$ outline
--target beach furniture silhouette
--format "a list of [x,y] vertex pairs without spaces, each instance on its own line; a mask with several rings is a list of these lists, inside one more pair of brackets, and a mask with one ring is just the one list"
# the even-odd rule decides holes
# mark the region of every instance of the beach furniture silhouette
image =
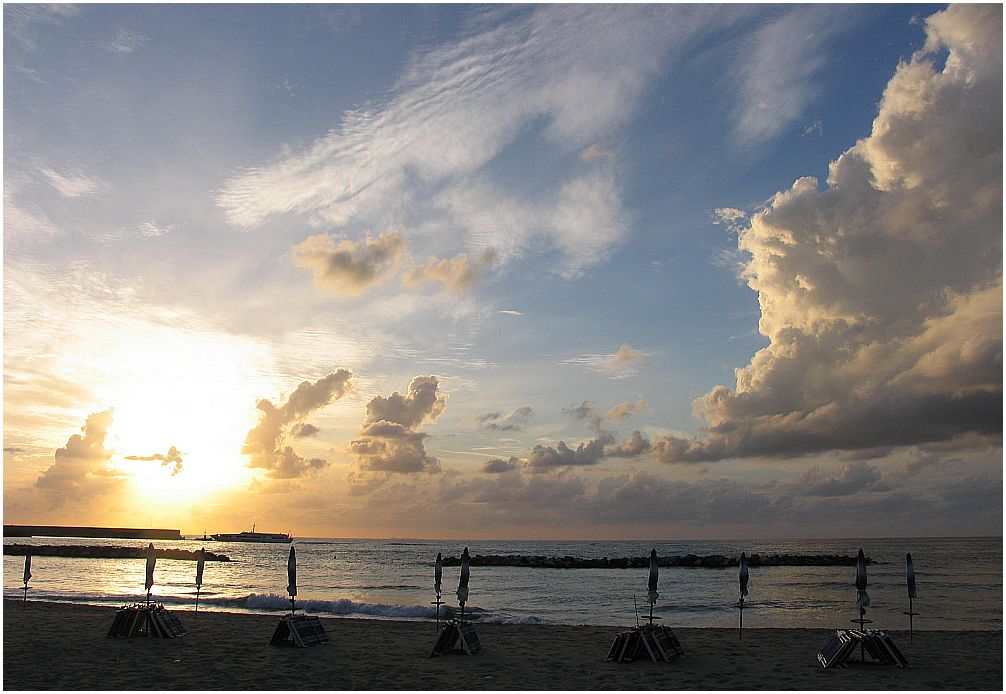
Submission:
[[739,602],[734,606],[739,609],[739,626],[738,630],[739,640],[742,640],[743,626],[743,611],[745,607],[744,599],[748,594],[749,573],[747,555],[742,551],[739,561],[739,589],[740,591]]
[[117,610],[107,636],[109,638],[145,637],[160,638],[175,638],[183,636],[187,633],[179,618],[170,612],[161,604],[151,604],[151,593],[154,582],[154,574],[156,563],[156,551],[152,543],[149,543],[146,552],[145,581],[146,603],[122,607]]
[[913,602],[917,597],[917,590],[914,566],[911,554],[907,552],[906,557],[906,574],[909,604],[909,611],[902,613],[909,616],[910,634],[910,642],[914,642],[913,631],[913,618],[920,614],[914,611]]
[[438,552],[435,564],[434,576],[436,601],[430,603],[436,605],[436,628],[438,635],[440,631],[440,606],[444,603],[441,599],[442,593],[442,580],[443,564],[442,553]]
[[28,550],[25,555],[23,579],[23,587],[22,589],[24,593],[23,600],[23,610],[26,606],[27,592],[29,589],[28,583],[32,576],[31,569],[32,556],[30,550]]
[[297,565],[295,547],[291,545],[287,563],[288,573],[288,584],[287,589],[291,603],[291,613],[282,617],[276,628],[270,641],[271,646],[293,646],[303,648],[316,646],[330,640],[320,620],[317,616],[296,613],[297,577]]
[[816,656],[824,668],[835,668],[844,667],[858,644],[862,661],[865,662],[865,654],[869,653],[872,659],[883,664],[892,664],[902,669],[907,667],[907,661],[892,639],[884,631],[864,627],[873,621],[866,618],[866,607],[870,605],[870,598],[866,590],[868,585],[867,562],[862,549],[857,554],[855,583],[857,590],[857,605],[860,617],[850,621],[859,625],[859,629],[838,630],[826,646]]
[[653,621],[661,618],[653,615],[653,607],[659,597],[657,586],[659,574],[658,561],[655,549],[652,549],[650,556],[647,599],[650,605],[647,625],[639,625],[637,615],[637,624],[634,629],[617,634],[604,661],[631,662],[644,656],[655,662],[671,662],[684,653],[684,649],[671,629],[662,625],[654,625]]
[[474,655],[481,651],[482,647],[478,636],[473,626],[466,621],[464,609],[469,596],[470,562],[469,549],[465,547],[461,556],[461,567],[459,585],[456,594],[458,598],[460,607],[460,616],[448,622],[439,634],[438,639],[429,657],[441,655],[455,650],[455,646],[460,643],[460,651],[469,655]]
[[197,588],[195,606],[195,613],[197,616],[198,612],[199,600],[205,565],[205,548],[201,548],[198,554],[195,582]]

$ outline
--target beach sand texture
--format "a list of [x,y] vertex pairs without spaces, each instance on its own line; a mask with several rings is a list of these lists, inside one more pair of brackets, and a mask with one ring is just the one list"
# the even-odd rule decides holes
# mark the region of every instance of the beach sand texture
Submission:
[[434,623],[323,618],[331,642],[309,649],[269,647],[268,642],[280,617],[176,610],[189,634],[174,640],[105,638],[115,612],[111,608],[30,602],[22,609],[20,602],[4,600],[3,689],[165,690],[524,689],[839,689],[946,689],[1001,690],[1003,686],[1002,632],[917,632],[911,644],[907,632],[889,631],[910,662],[907,671],[868,662],[837,670],[823,670],[815,656],[834,632],[820,629],[745,629],[742,642],[732,629],[674,629],[687,653],[672,664],[644,661],[622,664],[602,662],[618,627],[477,624],[484,651],[475,656],[455,655],[427,658],[437,637]]

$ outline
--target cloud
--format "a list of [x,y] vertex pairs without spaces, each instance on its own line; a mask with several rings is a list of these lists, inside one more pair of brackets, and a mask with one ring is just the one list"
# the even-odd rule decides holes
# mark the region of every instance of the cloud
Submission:
[[616,152],[612,149],[603,147],[597,144],[593,144],[581,151],[580,156],[581,160],[586,163],[590,163],[601,157],[614,158]]
[[633,413],[646,411],[649,409],[645,400],[639,399],[636,403],[625,402],[621,403],[611,408],[602,418],[612,422],[620,422],[632,415]]
[[296,438],[304,438],[313,436],[320,432],[320,429],[316,426],[309,423],[301,423],[291,429],[291,435]]
[[178,475],[183,469],[183,460],[182,455],[175,446],[171,446],[166,454],[157,454],[146,456],[125,456],[125,460],[144,461],[160,461],[163,466],[174,466],[171,475],[174,476]]
[[514,310],[508,309],[498,310],[497,313],[504,315],[519,317],[524,315],[522,312]]
[[[735,388],[718,386],[694,402],[696,412],[706,423],[705,439],[667,438],[658,443],[663,461],[707,461],[750,456],[792,456],[834,449],[853,450],[950,440],[970,432],[1002,440],[1002,73],[1001,7],[968,5],[951,7],[928,18],[926,48],[898,67],[883,95],[872,132],[831,164],[827,190],[819,191],[816,180],[804,177],[776,195],[739,236],[739,248],[750,256],[743,273],[749,286],[758,293],[761,316],[758,329],[770,342],[736,373]],[[946,50],[942,71],[933,63]]]
[[518,458],[512,456],[506,460],[498,458],[492,459],[485,462],[482,467],[482,472],[492,474],[508,472],[518,469],[522,463]]
[[104,44],[104,48],[110,52],[124,55],[132,53],[149,41],[149,38],[141,33],[127,28],[119,28],[114,39],[111,40]]
[[839,32],[851,26],[847,10],[826,6],[794,8],[759,29],[745,39],[743,48],[737,52],[738,59],[729,71],[739,96],[734,113],[734,140],[739,144],[764,142],[775,137],[800,117],[819,91],[814,77],[827,66],[828,58],[828,44]]
[[803,494],[810,496],[828,497],[845,496],[858,493],[875,486],[881,479],[881,474],[877,468],[863,461],[853,461],[844,465],[838,477],[827,477],[818,466],[812,467],[803,474],[797,484],[799,491]]
[[505,415],[501,412],[495,412],[483,414],[476,417],[477,422],[480,429],[494,431],[519,431],[528,423],[533,415],[533,411],[531,407],[527,406],[522,406]]
[[5,38],[18,40],[25,49],[34,50],[37,30],[41,31],[43,25],[49,24],[58,26],[62,24],[66,18],[74,16],[81,11],[79,7],[71,4],[26,4],[5,5],[3,10]]
[[151,221],[140,223],[139,230],[144,237],[151,238],[158,237],[171,232],[178,226],[174,224],[168,225],[159,225]]
[[593,370],[604,374],[611,378],[619,379],[628,377],[636,374],[638,370],[645,362],[647,354],[635,349],[628,344],[622,344],[614,354],[584,354],[562,360],[562,364],[584,365]]
[[428,434],[414,430],[425,421],[434,421],[446,409],[447,395],[438,394],[439,382],[436,376],[415,376],[405,396],[395,391],[390,397],[375,396],[367,405],[367,413],[359,438],[350,442],[349,453],[355,457],[360,472],[401,473],[434,472],[439,471],[439,461],[427,454],[423,443]]
[[70,437],[65,446],[56,450],[54,456],[55,462],[36,479],[35,487],[45,495],[54,509],[68,503],[85,503],[97,497],[112,493],[121,487],[125,479],[123,475],[108,464],[113,452],[105,448],[108,430],[113,420],[113,408],[89,415],[82,429],[83,435],[75,434]]
[[379,235],[376,239],[368,236],[358,243],[347,240],[338,242],[329,234],[319,234],[311,236],[291,248],[295,264],[312,272],[316,286],[323,288],[338,296],[358,296],[372,286],[385,280],[396,268],[401,258],[407,251],[407,245],[400,231],[395,230]]
[[470,291],[476,284],[482,276],[482,270],[479,265],[469,259],[468,254],[462,253],[450,259],[441,259],[430,256],[425,265],[415,267],[407,271],[403,278],[403,284],[409,287],[419,287],[426,283],[440,283],[446,291],[456,293],[462,293]]
[[305,459],[297,455],[289,445],[284,445],[288,439],[303,436],[304,427],[313,427],[303,421],[316,411],[352,392],[352,371],[340,368],[315,382],[303,381],[282,405],[277,406],[267,399],[260,400],[257,404],[260,414],[258,423],[247,435],[241,453],[249,456],[249,467],[266,470],[271,479],[289,479],[303,476],[327,465],[327,461],[318,458]]
[[620,444],[608,446],[605,450],[605,455],[610,457],[633,458],[649,453],[652,449],[652,444],[648,439],[644,438],[639,430],[634,430],[628,438]]
[[92,195],[102,190],[105,186],[102,182],[78,173],[70,173],[62,174],[50,168],[42,168],[40,172],[48,184],[63,196],[69,198],[77,198]]
[[[215,195],[230,224],[246,228],[259,226],[272,216],[289,213],[309,216],[314,224],[344,224],[351,219],[376,219],[390,205],[405,201],[427,213],[447,214],[446,224],[467,231],[471,248],[488,235],[503,241],[501,260],[517,257],[539,238],[558,249],[566,259],[556,267],[563,276],[574,276],[605,257],[627,232],[612,168],[596,158],[589,172],[571,179],[560,179],[531,204],[500,191],[499,182],[486,178],[489,163],[533,128],[545,151],[578,152],[615,133],[629,121],[649,81],[658,75],[669,52],[708,31],[719,31],[748,13],[687,6],[539,6],[507,13],[495,24],[473,23],[460,39],[413,52],[386,102],[347,112],[327,133],[299,151],[282,153],[273,161],[233,174]],[[475,187],[456,183],[462,179],[481,178]],[[426,197],[431,188],[445,189],[433,199]]]
[[586,173],[566,178],[556,192],[537,198],[509,194],[501,187],[479,176],[448,186],[432,200],[435,213],[444,217],[444,224],[466,232],[468,245],[479,248],[490,247],[496,251],[500,263],[521,257],[530,249],[546,244],[562,252],[562,261],[553,265],[552,271],[563,278],[580,277],[586,269],[602,261],[629,232],[619,190],[612,166],[599,163]]

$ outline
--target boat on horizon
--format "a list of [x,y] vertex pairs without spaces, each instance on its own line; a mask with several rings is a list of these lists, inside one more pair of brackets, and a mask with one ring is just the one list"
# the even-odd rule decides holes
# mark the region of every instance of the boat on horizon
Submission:
[[230,534],[224,533],[218,534],[214,534],[210,536],[214,541],[235,542],[274,543],[290,543],[293,537],[288,533],[268,533],[256,532],[254,524],[252,531],[245,531],[238,533]]

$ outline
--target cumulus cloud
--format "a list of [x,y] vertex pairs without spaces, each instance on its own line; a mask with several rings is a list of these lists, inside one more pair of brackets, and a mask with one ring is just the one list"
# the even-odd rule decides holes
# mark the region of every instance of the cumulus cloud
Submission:
[[652,448],[651,442],[643,436],[639,430],[634,430],[626,440],[616,445],[614,444],[607,447],[605,451],[605,456],[625,458],[635,458],[650,452]]
[[634,413],[646,411],[649,409],[647,403],[641,398],[634,403],[628,402],[624,402],[614,406],[606,412],[603,419],[613,422],[619,422],[624,420]]
[[407,245],[400,231],[393,230],[373,238],[368,236],[358,243],[345,239],[337,243],[334,237],[324,233],[311,236],[291,248],[295,264],[312,272],[315,285],[340,296],[358,296],[372,286],[385,280],[393,273],[403,255],[407,252]]
[[352,441],[349,448],[350,454],[355,456],[360,472],[397,473],[435,472],[439,470],[439,460],[427,454],[423,442],[428,435],[415,429],[425,421],[435,421],[446,407],[447,396],[438,393],[439,382],[436,376],[416,376],[410,384],[407,394],[403,396],[397,392],[388,397],[376,396],[367,405],[365,420],[358,439]]
[[[899,66],[886,88],[871,133],[831,164],[827,188],[820,192],[816,180],[805,177],[774,197],[739,236],[739,248],[749,255],[743,276],[758,294],[761,316],[758,329],[771,342],[736,372],[735,388],[718,386],[695,402],[695,411],[706,422],[706,438],[689,440],[669,436],[658,443],[664,461],[707,461],[746,456],[791,456],[833,449],[857,450],[948,440],[970,433],[1002,440],[1002,15],[1000,7],[963,4],[928,17],[926,47]],[[941,70],[934,62],[946,55]]]
[[481,278],[483,270],[477,262],[470,259],[467,253],[462,253],[450,259],[442,259],[431,256],[424,265],[414,267],[406,272],[403,278],[403,284],[409,287],[419,287],[427,283],[436,283],[442,285],[445,290],[454,293],[463,293],[471,290]]
[[126,456],[125,459],[139,461],[160,461],[162,466],[174,466],[170,475],[174,476],[180,473],[183,468],[183,458],[181,453],[175,446],[171,446],[166,454],[155,454],[147,456]]
[[315,382],[303,381],[284,403],[278,406],[264,398],[256,404],[260,412],[258,424],[248,433],[241,452],[249,456],[249,467],[267,470],[270,479],[289,479],[303,476],[326,466],[328,462],[320,458],[303,459],[286,442],[291,438],[303,436],[304,427],[314,427],[303,422],[310,415],[352,391],[352,371],[340,368]]
[[533,414],[532,408],[528,406],[522,406],[514,410],[508,414],[501,412],[493,412],[480,415],[476,417],[477,422],[480,429],[494,431],[520,431],[530,421]]
[[121,486],[125,477],[108,464],[113,453],[105,448],[107,434],[113,420],[113,408],[102,412],[90,414],[81,430],[83,434],[74,434],[68,440],[65,446],[56,450],[54,456],[55,462],[36,479],[35,487],[46,495],[52,507],[59,507],[66,503],[84,503],[97,497],[114,492]]
[[512,456],[506,460],[498,458],[491,459],[482,464],[482,472],[491,474],[509,472],[518,469],[522,463],[518,458]]

